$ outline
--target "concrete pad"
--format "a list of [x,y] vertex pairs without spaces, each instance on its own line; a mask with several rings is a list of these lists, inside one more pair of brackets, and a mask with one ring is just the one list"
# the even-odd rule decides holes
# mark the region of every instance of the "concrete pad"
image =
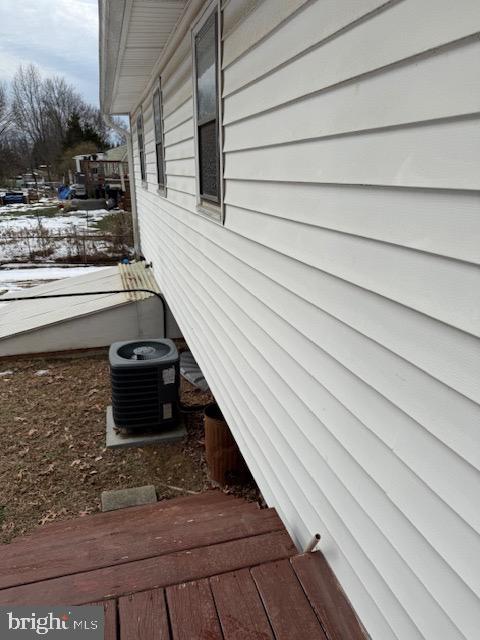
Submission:
[[157,499],[155,488],[153,485],[146,485],[146,486],[117,490],[103,491],[101,495],[101,503],[103,512],[134,506],[138,506],[147,504],[156,503]]
[[129,434],[123,434],[116,431],[113,417],[112,407],[108,405],[106,415],[106,447],[114,449],[118,448],[135,447],[141,447],[154,444],[165,444],[175,442],[184,438],[188,434],[184,424],[180,423],[169,428],[150,432],[151,433]]

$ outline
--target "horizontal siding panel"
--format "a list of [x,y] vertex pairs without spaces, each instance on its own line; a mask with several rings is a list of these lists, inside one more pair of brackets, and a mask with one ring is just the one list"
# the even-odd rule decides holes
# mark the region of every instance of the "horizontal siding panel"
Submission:
[[175,128],[179,125],[182,124],[193,117],[193,101],[189,98],[172,113],[168,117],[164,117],[164,129],[165,133]]
[[[460,393],[474,400],[479,398],[478,365],[480,358],[480,345],[478,340],[470,335],[433,320],[426,315],[420,314],[409,308],[393,303],[385,298],[354,285],[346,280],[333,277],[324,271],[319,272],[312,268],[306,269],[304,264],[290,261],[271,250],[262,257],[262,246],[247,248],[248,239],[240,250],[248,262],[277,282],[301,296],[315,306],[323,308],[326,312],[417,366]],[[310,314],[308,306],[298,310],[299,317],[307,316],[314,323],[314,308]],[[228,248],[234,253],[237,245],[228,243]],[[398,322],[400,316],[403,322]]]
[[[401,459],[473,527],[480,533],[480,517],[474,506],[476,502],[475,497],[480,490],[480,475],[469,466],[452,456],[445,447],[421,429],[419,424],[407,418],[405,413],[399,412],[360,380],[322,350],[315,352],[311,342],[292,326],[281,320],[277,314],[266,307],[261,297],[252,295],[256,288],[249,285],[262,277],[250,268],[244,268],[245,274],[240,281],[241,269],[238,262],[229,258],[222,250],[215,260],[222,265],[224,272],[239,280],[239,284],[230,281],[225,288],[242,307],[249,310],[249,315],[260,326],[269,326],[269,334],[286,352],[293,351],[300,362],[308,363],[307,374],[313,376],[320,385],[334,396],[381,440],[390,448],[402,451]],[[323,325],[320,316],[317,323],[319,331],[328,330],[333,342],[338,339],[353,351],[361,349],[355,333],[344,332],[343,336],[337,336],[335,330]],[[293,390],[300,385],[297,395],[301,396],[303,389],[312,385],[309,379],[301,383],[301,373],[296,373],[289,384]],[[188,253],[193,255],[198,241],[197,236],[185,230],[183,240],[188,246]],[[202,247],[204,255],[216,255],[217,249],[210,244]],[[391,357],[390,369],[397,375],[401,375],[396,360]],[[325,407],[322,400],[322,407],[311,408],[314,415],[325,415]],[[425,464],[424,458],[419,452],[429,449],[429,463]],[[293,371],[296,365],[290,363],[288,367],[279,367],[278,371]],[[314,389],[310,401],[316,403],[319,389]],[[375,346],[371,351],[366,360],[375,361]],[[448,460],[451,475],[445,477],[445,464]],[[226,279],[217,273],[216,277],[220,282]],[[292,299],[283,303],[292,306]],[[369,446],[365,449],[371,453],[373,447]],[[200,255],[196,262],[202,264]],[[177,250],[182,251],[180,242]],[[477,420],[480,415],[477,410]]]
[[[398,67],[387,69],[383,72],[346,85],[342,85],[329,92],[319,94],[272,111],[226,126],[224,132],[224,151],[231,151],[354,132],[480,112],[480,83],[475,72],[480,56],[480,40],[466,42],[437,54]],[[462,75],[457,72],[460,67],[466,70]],[[391,105],[389,109],[385,109],[385,103]],[[461,104],[458,96],[462,96]]]
[[[404,414],[396,418],[394,412],[386,413],[381,419],[375,418],[375,412],[365,413],[368,409],[369,403],[378,405],[380,399],[373,394],[370,399],[365,405],[363,409],[356,408],[353,404],[353,399],[367,395],[371,392],[366,389],[357,389],[348,382],[348,378],[344,376],[342,370],[335,371],[328,363],[323,352],[314,354],[312,350],[312,344],[307,340],[302,348],[302,343],[298,342],[299,338],[299,333],[293,330],[289,336],[284,338],[284,347],[287,351],[289,344],[299,356],[303,351],[304,358],[304,362],[308,362],[308,369],[309,373],[317,378],[318,382],[330,388],[332,394],[334,394],[335,385],[339,389],[349,388],[348,392],[343,393],[343,402],[354,415],[363,414],[362,420],[367,424],[375,421],[379,424],[374,430],[377,434],[388,446],[393,448],[395,446],[400,433],[406,429],[406,417]],[[459,487],[469,485],[469,488],[465,490],[470,493],[471,499],[480,488],[480,476],[475,473],[470,473],[471,469],[464,465],[462,470],[462,465],[456,465],[457,473],[464,479],[457,488],[459,493],[461,492]],[[256,303],[258,307],[257,320],[260,326],[262,322],[262,314],[265,321],[269,312],[263,303],[258,303],[261,298],[256,298]],[[339,339],[348,344],[352,351],[360,349],[359,345],[354,345],[355,333],[350,333],[350,338],[345,331],[343,337],[338,336]],[[275,338],[275,330],[280,321],[275,319],[275,315],[270,315],[266,324],[269,326],[271,335]],[[471,511],[467,519],[476,529],[480,531],[480,518]],[[237,273],[239,268],[237,263],[230,261],[224,265],[224,271],[233,274]],[[258,279],[259,275],[254,273],[251,269],[247,272],[251,275],[245,275],[242,283],[245,288],[252,279]],[[250,300],[245,299],[245,308],[249,308],[252,317],[256,317],[251,308],[255,304],[255,299],[251,298]],[[434,441],[430,441],[430,448],[432,451],[432,460],[438,445]],[[215,247],[204,247],[205,253],[209,255],[215,252]],[[233,292],[237,284],[229,282],[228,287],[225,289]],[[397,367],[394,359],[391,358],[390,368],[396,371]],[[187,242],[192,245],[189,251],[194,250],[197,241],[194,235],[195,240]],[[438,471],[444,469],[443,462],[444,458],[442,457],[442,463],[438,465]],[[242,298],[239,291],[234,296],[236,300]],[[410,438],[415,437],[411,428],[408,433]],[[374,360],[374,349],[370,354],[370,359]],[[188,237],[185,231],[183,239],[186,242]],[[291,387],[295,389],[295,380],[292,380]],[[278,344],[282,342],[282,338],[276,337]],[[393,427],[398,422],[399,427],[398,431]],[[438,476],[434,483],[442,482]],[[421,459],[416,462],[423,466]],[[432,484],[432,480],[426,480],[428,484]],[[284,327],[283,333],[285,333],[286,329],[291,327]],[[455,465],[455,460],[452,459],[451,464]],[[217,274],[217,278],[221,278],[221,274]],[[470,482],[464,482],[468,477]],[[225,261],[225,254],[221,257]],[[436,492],[443,492],[443,488]],[[331,382],[327,382],[330,376]],[[319,414],[319,410],[313,413]],[[473,500],[469,503],[473,506]],[[328,374],[322,373],[327,370]],[[439,449],[440,455],[443,450]],[[456,502],[452,500],[452,505]],[[301,389],[298,393],[301,395]],[[220,263],[220,259],[216,260]],[[401,429],[399,425],[403,425]],[[419,425],[416,425],[417,430]],[[319,316],[320,325],[321,320]],[[341,379],[338,378],[340,374]],[[468,500],[466,504],[468,507]]]
[[[480,414],[478,405],[457,394],[448,392],[444,385],[427,376],[402,358],[392,362],[392,353],[357,333],[353,344],[351,330],[331,317],[332,311],[364,329],[367,334],[370,326],[376,324],[377,337],[387,336],[397,348],[408,348],[408,339],[412,339],[411,348],[422,348],[422,337],[426,342],[425,354],[429,353],[429,325],[432,335],[430,339],[435,348],[435,338],[445,325],[427,320],[408,309],[403,309],[377,296],[267,249],[233,234],[226,234],[216,225],[206,225],[200,216],[188,216],[188,222],[195,234],[195,245],[209,250],[207,238],[234,256],[241,256],[243,262],[255,268],[258,276],[252,279],[249,271],[243,277],[249,289],[268,306],[303,334],[425,428],[480,470],[480,453],[477,443]],[[470,357],[468,339],[462,352],[462,341],[454,334],[451,344],[440,338],[437,349],[446,348],[444,355],[448,355],[450,348],[451,360],[461,369],[462,363]],[[187,214],[180,209],[174,209],[174,215],[183,219]],[[231,266],[231,272],[239,268],[235,260]],[[479,343],[469,336],[470,346]],[[476,356],[472,355],[472,366],[476,367]],[[168,203],[163,203],[168,212],[172,210]],[[404,344],[398,339],[406,333]],[[281,283],[281,288],[272,285],[276,282]],[[293,298],[289,292],[296,292]],[[323,311],[325,305],[329,313]]]
[[[480,4],[475,0],[459,0],[455,4],[448,0],[404,0],[364,22],[337,38],[295,60],[283,67],[225,99],[225,124],[278,106],[284,103],[337,84],[467,36],[477,33],[480,29]],[[262,67],[261,53],[254,64]]]
[[193,138],[194,132],[193,118],[191,118],[174,128],[164,134],[165,142],[165,147]]
[[427,188],[480,189],[480,176],[477,170],[480,160],[480,129],[478,119],[467,119],[459,122],[445,122],[413,127],[296,143],[277,147],[243,151],[226,154],[225,163],[225,176],[232,179],[273,180],[280,182],[300,182],[385,185]]
[[188,55],[179,63],[168,77],[162,76],[162,92],[165,101],[168,101],[184,84],[188,82],[192,83],[192,59],[190,51],[188,51]]
[[192,80],[190,77],[170,96],[164,94],[163,101],[163,111],[164,119],[171,115],[182,105],[187,101],[192,98],[193,89]]
[[155,148],[153,138],[151,138],[148,143],[145,144],[145,156],[147,167],[148,165],[149,164],[156,163],[156,159]]
[[175,191],[169,193],[169,201],[181,207],[190,211],[194,212],[196,208],[196,198],[194,194],[188,193],[184,193]]
[[196,183],[194,177],[167,175],[168,184],[168,188],[174,189],[177,191],[185,193],[192,195],[195,195]]
[[222,4],[222,34],[225,35],[230,33],[247,17],[250,12],[256,9],[262,0],[223,0]]
[[[475,266],[439,257],[434,257],[373,241],[308,226],[303,227],[290,221],[229,207],[227,214],[229,228],[244,236],[309,265],[382,295],[477,336],[480,332],[479,318],[480,310],[480,270]],[[451,307],[444,304],[446,299],[450,301]],[[382,269],[378,270],[378,265],[383,265]]]
[[180,176],[195,176],[195,163],[193,159],[186,159],[182,160],[172,160],[166,162],[166,172],[168,176],[170,174]]
[[142,104],[142,108],[144,121],[148,121],[149,119],[153,117],[153,107],[152,96],[150,93],[145,100],[143,100]]
[[[187,30],[183,39],[177,45],[174,51],[168,60],[167,59],[161,72],[162,82],[167,82],[171,76],[175,75],[180,64],[184,60],[191,54],[191,33]],[[180,22],[178,26],[181,26]]]
[[169,146],[165,148],[165,158],[168,162],[170,160],[181,159],[194,158],[195,153],[194,146],[194,142],[192,137],[191,139]]
[[297,222],[382,241],[474,263],[480,263],[480,249],[478,239],[480,235],[480,192],[468,192],[417,190],[394,188],[313,184],[298,184],[231,180],[227,182],[225,198],[226,204],[275,216]]
[[[318,0],[314,2],[301,3],[301,8],[283,24],[281,29],[277,29],[267,38],[255,43],[255,47],[231,63],[225,76],[224,87],[224,95],[228,95],[298,55],[328,38],[341,29],[345,28],[372,11],[388,3],[384,0],[344,0],[340,3],[336,0]],[[230,50],[230,39],[228,32],[224,34],[226,52]],[[249,23],[256,22],[258,9],[250,18]],[[274,2],[266,0],[264,11]],[[254,27],[248,35],[252,38],[256,36]],[[309,28],[313,24],[317,25],[315,29]],[[262,61],[262,65],[258,64],[259,56]]]
[[[308,0],[260,0],[255,3],[242,0],[246,10],[241,14],[235,4],[240,5],[239,0],[234,0],[225,9],[224,13],[226,17],[226,32],[227,36],[223,48],[222,65],[226,66],[230,64],[243,53],[272,31],[295,11],[305,4]],[[255,11],[248,11],[254,4],[258,5]]]

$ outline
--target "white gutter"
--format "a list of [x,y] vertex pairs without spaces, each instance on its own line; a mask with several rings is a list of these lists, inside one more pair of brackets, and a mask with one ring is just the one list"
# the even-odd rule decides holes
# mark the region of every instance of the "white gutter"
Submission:
[[130,190],[130,195],[132,214],[135,256],[137,257],[141,255],[141,248],[136,199],[133,150],[131,133],[118,126],[113,120],[111,114],[103,113],[102,115],[107,126],[113,129],[122,137],[126,137],[128,164],[128,170]]

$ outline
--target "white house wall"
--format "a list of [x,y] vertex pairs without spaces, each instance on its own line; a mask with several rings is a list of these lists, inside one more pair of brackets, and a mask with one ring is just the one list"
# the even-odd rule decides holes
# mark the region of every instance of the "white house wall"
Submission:
[[[162,76],[167,184],[167,199],[157,193],[151,90],[143,104],[148,185],[137,189],[142,249],[221,406],[268,503],[276,507],[301,547],[320,531],[322,549],[373,639],[477,639],[480,626],[480,413],[479,409],[480,303],[479,297],[480,179],[480,84],[478,80],[480,12],[479,0],[357,0],[300,2],[231,0],[225,4],[224,95],[225,226],[196,214],[191,52],[189,35]],[[141,185],[135,134],[136,184]]]

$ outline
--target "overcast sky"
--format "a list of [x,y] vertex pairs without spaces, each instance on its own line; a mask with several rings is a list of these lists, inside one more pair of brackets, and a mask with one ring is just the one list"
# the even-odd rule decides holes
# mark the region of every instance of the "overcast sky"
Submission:
[[98,105],[98,7],[97,0],[0,0],[0,80],[10,80],[19,64],[34,63],[38,65],[43,75],[63,75],[88,102]]

